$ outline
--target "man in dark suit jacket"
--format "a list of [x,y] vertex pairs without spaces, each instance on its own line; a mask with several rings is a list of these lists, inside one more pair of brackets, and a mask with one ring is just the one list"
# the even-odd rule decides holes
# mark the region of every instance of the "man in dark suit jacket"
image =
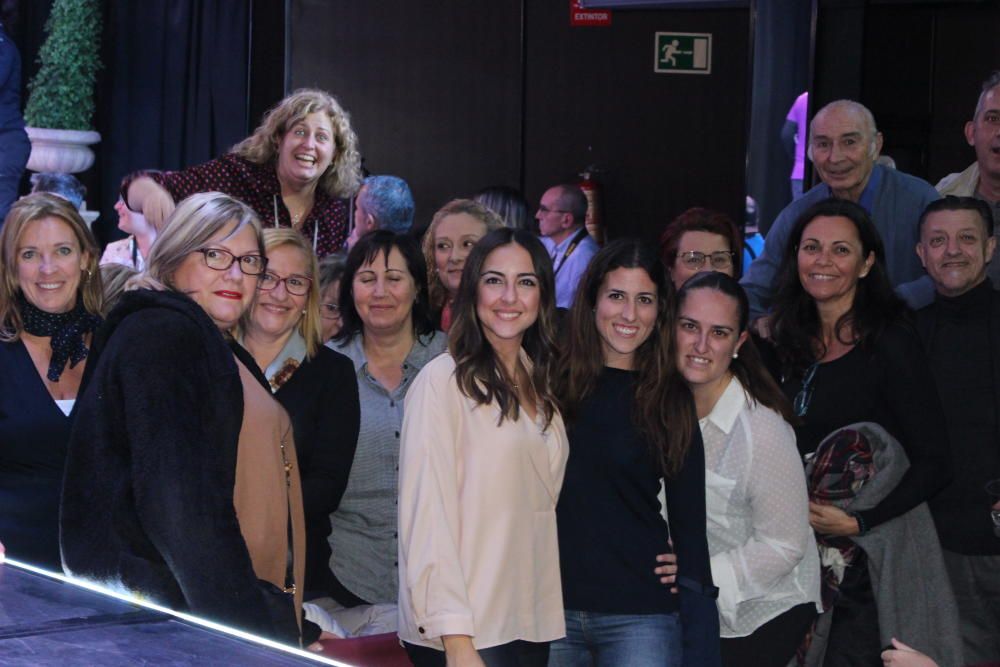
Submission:
[[0,21],[0,225],[16,197],[21,178],[30,153],[30,143],[24,129],[24,121],[21,114],[20,99],[20,76],[21,62],[17,48],[11,41]]

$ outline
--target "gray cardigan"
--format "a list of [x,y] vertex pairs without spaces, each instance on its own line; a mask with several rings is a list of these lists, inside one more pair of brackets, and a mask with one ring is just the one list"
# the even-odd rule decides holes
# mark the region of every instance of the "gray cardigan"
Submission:
[[[963,665],[957,607],[942,556],[935,528],[926,503],[922,503],[907,513],[878,525],[865,534],[851,537],[866,553],[870,579],[877,608],[881,644],[887,645],[896,637],[933,658],[942,666]],[[872,448],[876,472],[845,506],[857,511],[873,508],[898,484],[910,464],[902,447],[882,426],[869,422],[851,424],[844,429],[860,431],[867,438]],[[820,616],[806,665],[821,665],[828,630],[835,608]]]

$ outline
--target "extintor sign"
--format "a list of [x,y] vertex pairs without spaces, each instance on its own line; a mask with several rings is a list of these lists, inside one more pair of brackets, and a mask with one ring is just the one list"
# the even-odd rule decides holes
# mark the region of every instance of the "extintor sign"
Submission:
[[589,9],[582,6],[581,0],[570,0],[570,26],[611,26],[611,11],[607,10],[599,10]]

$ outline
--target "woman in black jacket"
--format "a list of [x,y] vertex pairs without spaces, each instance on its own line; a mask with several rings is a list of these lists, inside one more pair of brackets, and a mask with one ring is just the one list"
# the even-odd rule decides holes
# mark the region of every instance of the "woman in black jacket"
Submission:
[[[857,422],[872,422],[885,428],[903,447],[911,465],[890,493],[871,509],[847,512],[832,504],[809,503],[810,523],[820,539],[855,537],[904,514],[931,498],[947,483],[951,475],[944,415],[919,337],[909,321],[904,303],[894,294],[887,276],[883,241],[864,208],[847,200],[830,199],[819,202],[803,213],[792,230],[780,270],[771,327],[782,374],[781,388],[793,405],[798,422],[795,431],[799,453],[810,456],[828,435]],[[826,666],[876,664],[887,637],[880,637],[877,607],[865,554],[862,550],[842,572],[826,649]],[[925,538],[936,542],[936,534]]]
[[71,574],[129,591],[164,605],[291,643],[299,643],[304,561],[304,525],[298,467],[288,414],[273,399],[252,359],[227,336],[252,301],[259,278],[267,269],[259,221],[249,208],[224,194],[206,193],[191,197],[176,208],[148,258],[147,269],[120,301],[95,339],[69,445],[60,520],[60,536],[64,565]]

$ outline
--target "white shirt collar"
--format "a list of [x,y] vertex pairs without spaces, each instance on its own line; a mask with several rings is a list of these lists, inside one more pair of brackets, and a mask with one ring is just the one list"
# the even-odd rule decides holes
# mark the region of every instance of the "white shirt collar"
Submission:
[[731,432],[736,420],[748,401],[745,391],[741,383],[733,376],[727,387],[711,411],[703,420],[710,421],[727,435]]

